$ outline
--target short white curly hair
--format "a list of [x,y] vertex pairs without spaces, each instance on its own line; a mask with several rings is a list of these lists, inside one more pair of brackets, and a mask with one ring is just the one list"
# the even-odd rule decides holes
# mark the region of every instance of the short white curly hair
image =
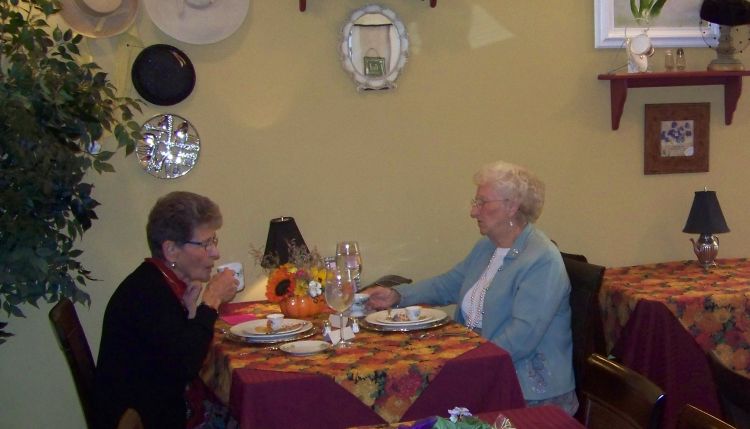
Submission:
[[535,175],[524,167],[502,161],[497,161],[483,166],[473,175],[474,183],[478,186],[489,185],[502,197],[519,204],[517,217],[523,221],[532,223],[536,221],[541,214],[545,197],[545,184]]

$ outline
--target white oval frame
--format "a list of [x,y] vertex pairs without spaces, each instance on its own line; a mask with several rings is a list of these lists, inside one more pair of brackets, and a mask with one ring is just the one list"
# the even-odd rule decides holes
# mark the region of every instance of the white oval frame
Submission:
[[[407,60],[409,44],[408,38],[404,24],[400,21],[392,10],[376,5],[369,5],[355,11],[342,29],[342,38],[340,46],[340,51],[343,68],[352,76],[358,90],[387,89],[393,88],[397,85],[395,83]],[[384,77],[375,77],[367,76],[355,67],[352,58],[350,43],[351,43],[351,33],[356,21],[366,14],[379,14],[389,19],[398,33],[399,44],[398,51],[398,59]]]

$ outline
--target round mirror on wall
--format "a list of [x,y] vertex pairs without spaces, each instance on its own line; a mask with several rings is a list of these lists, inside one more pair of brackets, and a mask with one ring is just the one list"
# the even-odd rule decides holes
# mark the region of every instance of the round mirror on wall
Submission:
[[357,86],[357,90],[378,89],[387,89],[395,87],[395,82],[406,62],[408,50],[408,40],[405,27],[392,10],[376,5],[369,5],[354,12],[349,20],[343,28],[341,45],[342,63],[345,70],[350,73]]

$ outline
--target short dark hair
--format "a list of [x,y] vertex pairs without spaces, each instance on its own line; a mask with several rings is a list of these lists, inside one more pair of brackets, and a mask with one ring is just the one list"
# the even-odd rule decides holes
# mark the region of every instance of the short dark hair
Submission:
[[183,244],[191,239],[195,230],[202,225],[217,229],[222,225],[223,220],[218,205],[208,198],[191,192],[176,191],[165,195],[158,200],[150,212],[146,229],[148,244],[153,257],[164,258],[162,250],[162,243],[168,240]]

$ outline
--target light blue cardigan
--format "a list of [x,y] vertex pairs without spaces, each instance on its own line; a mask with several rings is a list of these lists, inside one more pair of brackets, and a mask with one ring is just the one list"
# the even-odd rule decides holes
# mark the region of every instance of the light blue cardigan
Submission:
[[[572,364],[572,340],[570,324],[571,312],[569,301],[570,285],[559,250],[541,231],[529,223],[510,249],[486,293],[483,320],[482,335],[510,353],[526,400],[544,400],[570,392],[575,388]],[[401,295],[400,306],[419,304],[445,305],[458,303],[454,317],[457,322],[466,324],[459,305],[485,269],[496,247],[488,238],[479,240],[467,257],[446,273],[420,282],[394,287]]]

